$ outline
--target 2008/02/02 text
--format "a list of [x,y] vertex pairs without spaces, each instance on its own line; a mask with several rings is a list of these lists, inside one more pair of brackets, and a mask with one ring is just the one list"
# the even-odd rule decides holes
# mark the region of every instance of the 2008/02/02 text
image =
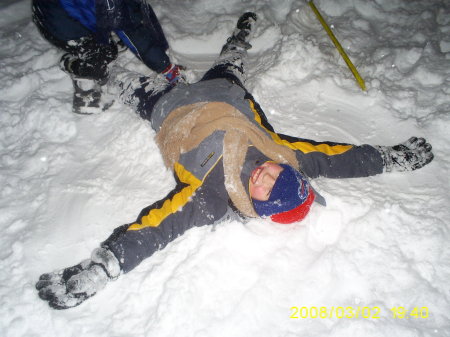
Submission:
[[[330,307],[321,306],[319,307],[313,306],[309,307],[305,306],[299,307],[294,306],[290,308],[291,312],[290,318],[293,319],[320,318],[324,319],[333,318],[341,319],[345,318],[350,319],[354,318],[375,319],[382,318],[382,308],[375,306],[371,307],[365,306],[359,306],[355,307],[351,306],[342,307],[344,306]],[[409,310],[401,306],[390,308],[390,310],[393,319],[402,319],[411,318],[424,319],[429,317],[429,311],[428,307],[415,307]]]

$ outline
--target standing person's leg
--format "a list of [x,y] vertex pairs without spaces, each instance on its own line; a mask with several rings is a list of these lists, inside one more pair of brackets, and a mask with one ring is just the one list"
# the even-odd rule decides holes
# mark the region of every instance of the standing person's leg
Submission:
[[113,98],[108,96],[104,91],[104,86],[108,80],[109,72],[108,68],[111,62],[117,58],[118,53],[117,46],[113,43],[106,45],[98,44],[92,36],[88,36],[75,40],[68,41],[68,45],[72,50],[61,57],[60,64],[61,69],[69,74],[73,82],[74,89],[73,104],[73,112],[81,114],[94,114],[104,111],[110,107],[113,102]]
[[101,86],[106,83],[108,76],[108,67],[109,63],[116,59],[118,52],[117,47],[114,43],[106,44],[101,44],[96,41],[90,31],[74,18],[70,17],[61,5],[58,0],[34,0],[32,8],[33,21],[44,38],[58,48],[66,52],[61,58],[60,63],[61,69],[70,75],[73,81],[75,92],[73,99],[73,111],[77,113],[89,114],[104,110],[109,106],[111,102],[106,102],[102,97],[102,90]]
[[92,33],[84,26],[80,22],[69,16],[62,6],[59,0],[33,0],[32,5],[32,17],[33,21],[40,32],[45,39],[55,46],[67,52],[73,52],[68,41],[77,40],[84,36],[88,36]]
[[243,87],[245,80],[244,62],[247,55],[247,50],[253,46],[248,42],[253,26],[257,19],[256,14],[251,12],[247,12],[240,17],[232,36],[227,39],[227,43],[223,47],[218,59],[213,66],[203,77],[201,81],[219,78],[225,78]]
[[33,21],[44,38],[58,48],[66,52],[61,59],[61,66],[63,70],[78,77],[89,78],[97,80],[104,80],[107,76],[107,65],[117,58],[117,47],[114,43],[106,44],[98,43],[95,39],[92,32],[80,23],[69,15],[61,5],[58,0],[34,0],[32,10]]

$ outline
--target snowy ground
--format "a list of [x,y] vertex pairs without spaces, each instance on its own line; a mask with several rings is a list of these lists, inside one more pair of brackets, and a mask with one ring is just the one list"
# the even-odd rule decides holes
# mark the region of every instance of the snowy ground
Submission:
[[[315,185],[327,198],[328,208],[316,206],[304,223],[283,227],[256,219],[245,225],[233,221],[217,227],[193,229],[81,306],[67,311],[54,311],[38,298],[34,285],[40,274],[74,264],[85,258],[117,226],[134,220],[140,209],[162,197],[174,184],[170,172],[165,170],[153,139],[153,131],[128,108],[117,103],[103,115],[82,117],[71,113],[71,81],[57,66],[61,53],[43,40],[30,20],[30,2],[26,0],[0,2],[0,232],[0,336],[159,336],[233,337],[362,336],[450,336],[450,9],[448,0],[319,0],[315,1],[367,83],[368,91],[362,92],[307,4],[301,1],[283,0],[163,0],[152,1],[172,47],[171,56],[189,68],[188,76],[193,82],[209,67],[240,14],[248,9],[257,12],[260,18],[250,56],[248,85],[278,131],[313,139],[389,145],[401,142],[413,135],[424,136],[434,146],[435,160],[421,171],[350,180],[316,179]],[[148,72],[131,54],[121,54],[119,62],[133,70]],[[316,312],[311,307],[324,308],[319,318],[289,318]],[[405,318],[393,317],[392,308],[403,307],[409,311]],[[346,308],[345,318],[330,317],[332,308]],[[357,319],[346,307],[367,309]],[[408,315],[418,307],[419,317]]]

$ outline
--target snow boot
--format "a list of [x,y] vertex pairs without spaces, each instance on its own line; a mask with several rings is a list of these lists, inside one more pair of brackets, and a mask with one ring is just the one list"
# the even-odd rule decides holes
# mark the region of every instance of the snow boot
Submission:
[[107,94],[103,89],[103,83],[90,79],[82,78],[78,78],[72,77],[73,84],[74,88],[73,103],[73,107],[72,112],[79,114],[97,114],[102,112],[106,110],[114,103],[114,99]]
[[384,168],[384,172],[397,172],[412,171],[421,168],[429,163],[433,160],[434,156],[432,152],[431,153],[432,147],[424,138],[411,137],[410,139],[400,144],[391,147],[387,146],[374,146],[380,153],[383,159]]
[[91,76],[85,74],[81,75],[78,73],[83,72],[78,70],[80,61],[77,57],[66,53],[61,59],[60,65],[62,70],[69,74],[72,80],[74,89],[72,112],[79,114],[97,114],[108,109],[114,102],[113,97],[109,95],[104,89],[108,79],[107,65],[96,70],[96,73]]
[[248,41],[250,38],[250,34],[254,24],[256,22],[257,18],[256,14],[252,12],[246,12],[239,18],[237,23],[236,28],[233,33],[232,36],[227,39],[227,43],[222,48],[221,54],[223,54],[230,50],[236,49],[240,49],[249,50],[252,46]]

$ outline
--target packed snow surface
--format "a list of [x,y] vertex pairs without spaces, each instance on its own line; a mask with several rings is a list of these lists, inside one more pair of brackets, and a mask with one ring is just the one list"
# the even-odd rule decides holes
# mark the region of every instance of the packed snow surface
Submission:
[[[161,198],[175,185],[171,173],[163,167],[151,127],[128,107],[118,103],[101,115],[81,116],[71,113],[72,85],[69,77],[58,68],[61,53],[41,37],[31,20],[30,0],[11,0],[0,3],[0,244],[0,336],[96,336],[221,337],[374,336],[450,336],[450,3],[446,0],[316,0],[316,4],[366,82],[368,91],[362,91],[306,2],[289,0],[151,0],[169,41],[171,58],[187,67],[188,80],[195,82],[212,63],[242,12],[252,10],[260,16],[249,57],[247,85],[279,132],[320,140],[387,145],[397,144],[414,135],[424,137],[433,145],[435,160],[423,169],[408,173],[393,173],[361,179],[345,180],[316,179],[313,184],[327,199],[328,207],[315,206],[306,221],[286,227],[258,219],[248,223],[228,222],[214,227],[194,228],[77,308],[61,311],[50,309],[33,288],[40,274],[76,264],[87,257],[119,225],[133,221],[141,209]],[[136,72],[150,73],[130,52],[121,53],[118,63]],[[403,319],[397,307],[407,310]]]

